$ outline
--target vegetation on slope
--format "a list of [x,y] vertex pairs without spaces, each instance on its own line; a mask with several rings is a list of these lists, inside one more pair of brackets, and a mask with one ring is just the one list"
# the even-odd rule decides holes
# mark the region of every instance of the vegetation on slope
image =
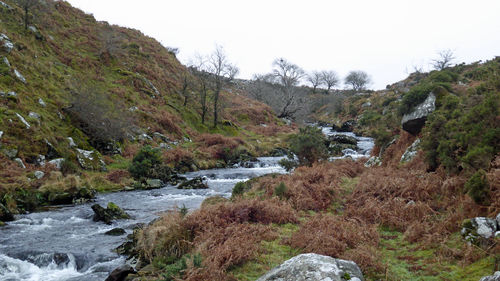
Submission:
[[[61,171],[64,175],[75,174],[86,182],[88,188],[100,190],[116,190],[132,184],[127,170],[133,158],[143,145],[162,148],[161,160],[179,171],[222,166],[270,152],[274,146],[281,146],[282,134],[293,128],[283,125],[268,106],[245,97],[240,91],[229,88],[222,89],[219,100],[219,122],[216,128],[201,123],[198,78],[176,59],[174,50],[166,47],[136,30],[110,25],[105,22],[97,22],[92,16],[72,7],[64,1],[41,1],[29,10],[29,29],[24,29],[24,11],[13,1],[8,0],[0,7],[1,13],[0,32],[2,36],[0,52],[0,120],[2,164],[0,186],[1,203],[7,205],[14,212],[32,210],[22,207],[24,194],[35,194],[34,206],[45,203],[48,195],[39,190],[56,168],[40,163],[55,159],[63,159]],[[103,159],[107,167],[97,161],[95,171],[81,169],[77,149],[93,151],[94,159]],[[32,176],[37,169],[46,175],[39,179]],[[207,106],[212,104],[212,90],[208,90]],[[25,165],[26,169],[16,167],[15,158]],[[186,88],[183,83],[188,77],[192,83]]]

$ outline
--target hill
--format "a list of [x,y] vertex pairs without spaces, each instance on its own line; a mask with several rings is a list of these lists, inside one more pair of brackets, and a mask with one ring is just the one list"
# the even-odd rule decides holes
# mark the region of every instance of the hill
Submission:
[[[175,58],[176,50],[164,46],[139,31],[96,21],[92,16],[72,7],[65,1],[41,1],[29,9],[26,29],[24,10],[14,1],[5,0],[0,5],[0,130],[0,202],[13,212],[30,211],[42,204],[58,202],[47,198],[54,192],[74,193],[86,186],[94,191],[119,190],[134,183],[126,169],[138,151],[146,145],[159,149],[163,161],[178,171],[183,171],[229,165],[242,160],[271,152],[274,147],[281,145],[281,133],[294,129],[283,125],[268,106],[248,98],[230,84],[222,91],[221,120],[217,127],[210,126],[212,118],[209,114],[204,125],[201,121],[200,84],[198,77]],[[209,90],[207,105],[211,106],[212,98]],[[78,181],[69,189],[67,181]],[[63,175],[53,172],[60,169]]]

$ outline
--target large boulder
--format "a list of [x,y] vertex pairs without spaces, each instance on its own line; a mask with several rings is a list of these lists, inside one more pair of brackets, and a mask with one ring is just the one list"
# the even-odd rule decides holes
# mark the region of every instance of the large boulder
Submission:
[[403,116],[401,123],[404,130],[416,136],[421,130],[427,120],[427,116],[435,110],[436,96],[431,92],[424,102],[420,104],[410,113]]
[[476,245],[484,244],[488,244],[488,239],[495,237],[498,227],[496,219],[493,219],[485,217],[477,217],[475,218],[463,220],[461,234],[464,239],[469,242]]
[[335,143],[346,144],[357,145],[357,139],[354,137],[342,134],[338,134],[330,136],[329,135],[328,139],[330,142]]
[[190,180],[188,180],[182,183],[177,186],[178,189],[207,189],[208,187],[207,183],[205,182],[204,178],[200,177],[197,177]]
[[354,120],[349,120],[345,122],[339,127],[335,125],[332,126],[332,128],[334,131],[341,132],[352,132],[354,128],[355,124],[356,126],[356,121]]
[[107,281],[124,281],[128,274],[137,272],[129,265],[122,265],[111,272],[109,276],[104,280]]
[[90,151],[80,149],[76,149],[77,151],[77,159],[81,167],[86,170],[101,171],[107,171],[106,166],[99,152],[95,151],[96,150]]
[[10,53],[14,47],[14,45],[11,41],[5,34],[1,33],[0,36],[0,42],[3,47],[4,50],[8,53]]
[[109,202],[106,209],[105,209],[101,206],[99,204],[95,204],[91,207],[94,212],[94,215],[93,220],[96,221],[102,221],[107,224],[111,224],[113,219],[129,219],[130,217],[128,214],[115,204],[111,202]]
[[301,254],[286,261],[259,278],[257,281],[287,281],[291,280],[298,281],[320,280],[339,281],[344,281],[348,280],[355,281],[360,281],[364,280],[363,274],[358,266],[353,262],[311,253],[309,254]]
[[371,156],[364,164],[365,167],[381,166],[382,165],[382,161],[380,157],[375,156]]
[[400,163],[405,163],[409,162],[413,160],[417,154],[418,150],[421,141],[418,137],[412,144],[410,147],[408,147],[404,153],[401,158]]

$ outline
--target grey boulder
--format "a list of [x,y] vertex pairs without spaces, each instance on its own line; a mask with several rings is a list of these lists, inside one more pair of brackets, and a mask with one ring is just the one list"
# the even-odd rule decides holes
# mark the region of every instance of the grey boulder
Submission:
[[424,125],[428,115],[434,111],[435,109],[436,96],[431,92],[424,102],[420,104],[410,113],[403,116],[401,123],[404,130],[416,136],[421,130]]
[[363,275],[359,267],[354,262],[334,258],[327,256],[310,253],[296,256],[286,261],[259,278],[257,281],[308,281],[312,280],[325,281],[344,281],[348,280],[355,281],[363,281],[364,279]]

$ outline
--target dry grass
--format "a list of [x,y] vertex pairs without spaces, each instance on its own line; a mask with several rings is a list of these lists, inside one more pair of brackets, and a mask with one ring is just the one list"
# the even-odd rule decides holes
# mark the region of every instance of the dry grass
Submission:
[[128,178],[130,177],[130,173],[126,170],[115,170],[106,175],[106,179],[116,184],[122,183],[121,182],[123,178]]
[[343,177],[353,177],[359,174],[363,169],[362,164],[348,160],[342,160],[334,163],[326,162],[313,165],[313,167],[303,167],[297,168],[293,174],[274,177],[265,177],[254,186],[255,189],[264,189],[266,196],[272,197],[277,185],[283,182],[287,188],[285,196],[290,204],[297,210],[312,210],[317,211],[326,210],[331,204],[333,200],[339,199],[340,182]]
[[369,245],[374,246],[378,244],[379,236],[375,225],[370,225],[358,220],[346,217],[318,214],[309,219],[303,223],[298,231],[294,233],[288,242],[292,247],[301,249],[305,252],[311,252],[337,257],[341,256],[347,249],[354,249],[361,245]]

